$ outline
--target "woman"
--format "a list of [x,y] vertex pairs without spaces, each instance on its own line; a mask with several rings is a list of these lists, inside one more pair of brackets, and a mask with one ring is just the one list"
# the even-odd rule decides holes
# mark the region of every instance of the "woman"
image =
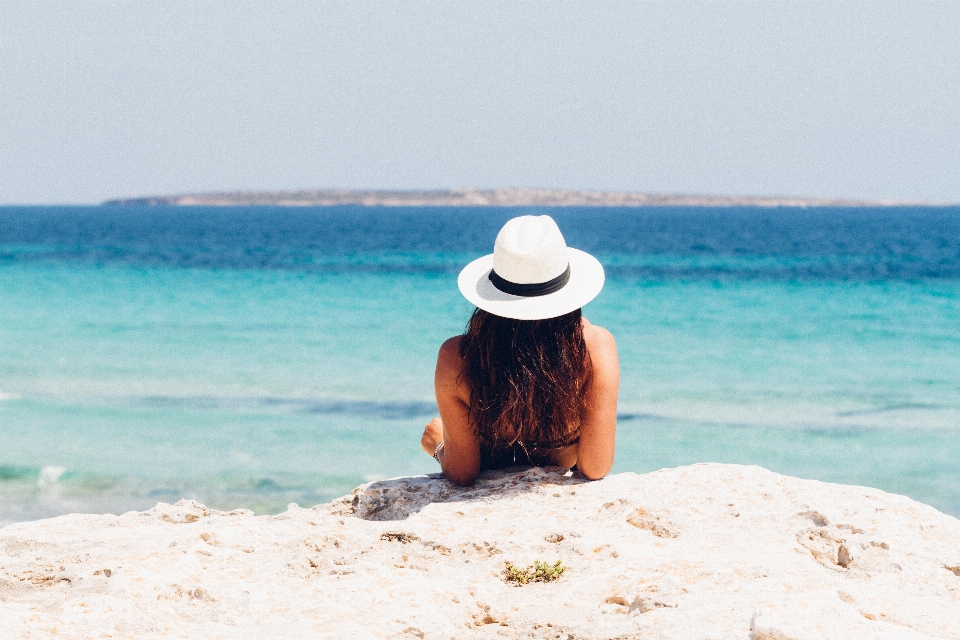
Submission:
[[615,341],[609,332],[581,317],[581,307],[598,295],[604,280],[603,266],[589,254],[567,247],[556,223],[548,216],[524,216],[508,221],[496,238],[494,252],[467,265],[457,279],[462,294],[477,307],[463,335],[448,339],[440,348],[435,375],[435,389],[440,416],[427,424],[420,444],[437,459],[446,478],[460,485],[472,484],[481,470],[519,465],[554,465],[576,469],[589,479],[598,479],[609,473],[614,458],[619,367]]

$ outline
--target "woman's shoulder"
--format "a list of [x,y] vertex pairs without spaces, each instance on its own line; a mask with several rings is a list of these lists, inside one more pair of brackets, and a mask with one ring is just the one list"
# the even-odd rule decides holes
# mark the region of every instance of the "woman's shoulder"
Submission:
[[604,328],[590,323],[584,318],[583,334],[592,365],[594,379],[602,379],[614,382],[619,379],[619,360],[616,343],[612,334]]
[[461,334],[447,339],[441,345],[439,353],[439,358],[446,360],[451,359],[458,361],[460,360],[460,345],[463,337]]
[[460,355],[460,345],[463,336],[456,336],[446,340],[439,349],[435,374],[435,385],[438,391],[444,389],[465,402],[464,398],[469,396],[462,376],[463,366],[463,360]]
[[462,367],[462,359],[460,353],[460,346],[463,336],[455,336],[446,340],[440,347],[437,359],[437,373],[447,375],[458,376]]
[[606,329],[598,325],[592,324],[586,318],[582,318],[584,339],[587,344],[588,349],[592,352],[595,350],[605,351],[611,349],[616,352],[616,342],[612,334]]

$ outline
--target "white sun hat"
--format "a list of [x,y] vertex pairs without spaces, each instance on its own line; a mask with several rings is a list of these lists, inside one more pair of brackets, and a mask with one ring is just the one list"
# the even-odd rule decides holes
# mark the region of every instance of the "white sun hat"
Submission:
[[603,267],[596,258],[580,250],[568,248],[555,221],[549,215],[523,216],[509,220],[499,232],[494,245],[494,252],[469,263],[459,274],[458,287],[467,300],[481,309],[498,316],[521,320],[549,319],[574,311],[592,300],[600,292],[605,279]]

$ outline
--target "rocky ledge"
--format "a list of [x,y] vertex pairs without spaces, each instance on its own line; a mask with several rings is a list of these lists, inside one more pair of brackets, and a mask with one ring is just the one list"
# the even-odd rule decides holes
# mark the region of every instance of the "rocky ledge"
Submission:
[[[594,483],[550,469],[487,473],[472,488],[460,489],[438,477],[402,478],[362,485],[350,496],[305,510],[293,505],[282,515],[257,517],[248,511],[217,512],[190,500],[123,515],[72,515],[0,528],[0,629],[4,638],[249,638],[256,637],[365,638],[751,638],[755,640],[960,638],[960,521],[907,498],[876,490],[785,477],[757,467],[704,464],[638,475],[625,472]],[[506,562],[523,568],[538,560],[567,568],[556,580],[519,585],[506,580]]]

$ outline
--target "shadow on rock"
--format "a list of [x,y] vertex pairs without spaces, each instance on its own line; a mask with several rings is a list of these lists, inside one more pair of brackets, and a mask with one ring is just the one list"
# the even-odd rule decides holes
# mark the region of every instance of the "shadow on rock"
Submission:
[[361,486],[354,490],[352,503],[356,516],[368,520],[382,521],[403,520],[432,503],[502,499],[534,491],[546,486],[568,486],[590,482],[584,477],[575,473],[571,474],[561,467],[515,467],[508,469],[482,472],[473,486],[461,487],[447,480],[440,474],[431,474],[426,476],[406,477],[374,482]]

